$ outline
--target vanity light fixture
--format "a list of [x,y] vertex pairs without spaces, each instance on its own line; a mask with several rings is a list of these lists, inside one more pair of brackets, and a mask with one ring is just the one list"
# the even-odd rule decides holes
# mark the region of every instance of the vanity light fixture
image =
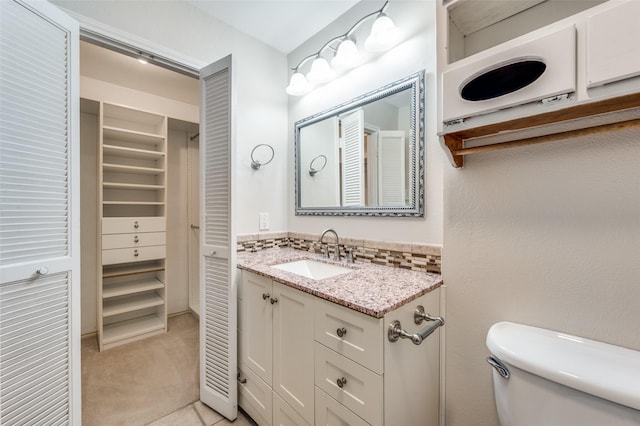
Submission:
[[[400,32],[393,22],[385,13],[389,1],[387,0],[380,9],[366,15],[355,23],[347,32],[326,42],[319,51],[303,58],[293,70],[290,82],[286,89],[287,94],[294,96],[301,96],[311,91],[317,85],[323,84],[335,78],[337,71],[343,71],[360,65],[363,61],[362,55],[358,50],[353,34],[364,22],[374,17],[376,18],[373,24],[369,35],[366,39],[364,45],[365,49],[374,52],[380,52],[390,49],[400,41]],[[335,54],[331,61],[331,66],[323,55],[328,50],[333,50]],[[309,72],[305,76],[300,69],[312,60]]]

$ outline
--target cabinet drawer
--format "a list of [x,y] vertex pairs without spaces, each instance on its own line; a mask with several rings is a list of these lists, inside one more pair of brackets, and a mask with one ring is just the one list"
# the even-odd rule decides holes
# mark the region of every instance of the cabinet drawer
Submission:
[[165,231],[165,217],[118,217],[116,218],[103,218],[102,223],[102,234],[115,234],[124,233],[147,232],[160,232]]
[[343,355],[380,374],[383,372],[383,321],[338,305],[316,298],[315,313],[315,340]]
[[161,245],[165,245],[166,241],[166,232],[139,232],[141,233],[121,234],[106,234],[102,236],[102,250],[111,249],[133,247],[156,246]]
[[316,342],[315,351],[315,385],[330,396],[372,425],[381,425],[383,418],[383,377]]
[[370,426],[364,420],[339,403],[324,392],[320,388],[316,387],[315,394],[315,426],[332,426],[336,425],[347,426]]
[[240,365],[238,372],[239,373],[238,380],[238,403],[249,415],[255,421],[260,425],[272,425],[273,406],[272,401],[272,389],[246,366]]
[[155,246],[135,248],[126,248],[118,249],[102,250],[102,264],[105,265],[134,262],[158,259],[166,258],[166,246],[162,245],[160,246]]

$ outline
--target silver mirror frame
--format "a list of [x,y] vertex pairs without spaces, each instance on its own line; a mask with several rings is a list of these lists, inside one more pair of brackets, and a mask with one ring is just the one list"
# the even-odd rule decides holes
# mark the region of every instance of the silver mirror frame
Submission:
[[[424,217],[425,183],[424,173],[425,161],[425,72],[421,71],[332,108],[301,120],[295,123],[295,216],[364,216],[387,217]],[[413,173],[410,186],[411,196],[411,204],[406,206],[341,207],[301,207],[301,191],[300,187],[302,168],[299,161],[301,155],[300,150],[300,130],[304,127],[399,92],[410,88],[412,89],[411,104],[411,128],[412,132],[411,169]]]

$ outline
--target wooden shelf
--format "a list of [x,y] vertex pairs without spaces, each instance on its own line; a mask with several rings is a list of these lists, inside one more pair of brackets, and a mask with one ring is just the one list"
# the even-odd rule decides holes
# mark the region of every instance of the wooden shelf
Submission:
[[104,144],[103,147],[103,154],[108,155],[124,156],[132,158],[149,159],[158,159],[164,157],[164,152],[125,147],[114,145],[108,145]]
[[103,279],[120,277],[151,273],[159,272],[163,272],[165,268],[155,263],[148,264],[135,264],[124,266],[105,266],[103,269]]
[[127,339],[156,331],[163,330],[164,326],[162,319],[155,315],[149,315],[147,316],[141,317],[125,321],[109,324],[104,326],[102,339],[104,344],[108,345],[121,340]]
[[157,306],[164,304],[164,300],[155,292],[147,293],[136,295],[121,299],[108,299],[104,301],[103,308],[103,317],[107,317]]
[[103,182],[103,188],[120,189],[143,190],[164,190],[166,186],[162,185],[157,185],[135,184],[122,183],[110,182]]
[[130,205],[151,206],[160,206],[166,204],[163,202],[152,202],[132,201],[103,201],[102,205]]
[[108,284],[104,284],[103,291],[103,298],[106,299],[114,297],[132,294],[164,288],[164,283],[163,283],[154,277],[131,281]]
[[103,170],[107,172],[124,173],[129,174],[152,175],[158,175],[164,173],[165,171],[164,169],[144,167],[124,165],[107,163],[103,163]]
[[[594,102],[584,103],[556,111],[511,120],[504,122],[440,134],[446,148],[449,152],[452,165],[457,168],[464,167],[464,156],[472,154],[535,144],[557,141],[577,137],[607,132],[612,132],[634,127],[640,127],[640,93],[628,95]],[[514,135],[509,140],[495,143],[487,143],[479,146],[465,147],[465,143],[483,138],[488,139],[499,136],[504,139],[508,135]],[[530,129],[534,135],[523,137],[517,134]],[[559,130],[559,125],[570,125],[575,128],[569,130]],[[622,114],[626,114],[625,118],[620,118]]]
[[164,142],[164,137],[161,135],[143,132],[109,126],[103,126],[103,137],[105,138],[132,143],[145,144],[151,144],[156,145]]

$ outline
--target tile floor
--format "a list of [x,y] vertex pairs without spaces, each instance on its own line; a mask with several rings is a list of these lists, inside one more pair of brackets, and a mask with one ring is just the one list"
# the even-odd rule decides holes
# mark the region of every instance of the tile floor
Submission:
[[237,419],[231,422],[201,402],[198,401],[190,405],[179,409],[163,417],[148,424],[148,426],[214,426],[224,426],[228,425],[241,426],[258,426],[250,417],[246,416],[243,412],[239,411]]

